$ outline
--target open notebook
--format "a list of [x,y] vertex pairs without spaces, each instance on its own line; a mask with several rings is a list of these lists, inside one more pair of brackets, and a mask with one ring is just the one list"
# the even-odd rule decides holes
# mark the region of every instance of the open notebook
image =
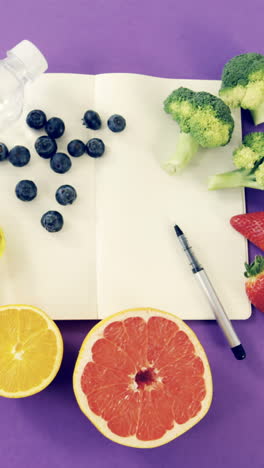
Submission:
[[[46,74],[37,81],[26,95],[25,113],[17,124],[1,135],[1,140],[11,147],[17,144],[25,145],[31,150],[32,156],[29,166],[15,168],[6,162],[0,164],[0,222],[6,234],[7,250],[0,262],[1,288],[1,303],[25,303],[40,307],[55,319],[91,319],[102,318],[125,308],[150,306],[168,311],[186,319],[211,319],[212,313],[190,270],[173,230],[175,222],[182,227],[207,271],[230,317],[234,319],[247,319],[250,314],[250,307],[243,289],[243,264],[246,259],[246,243],[229,225],[230,216],[244,212],[243,190],[208,192],[206,185],[208,175],[232,169],[231,153],[241,139],[240,114],[234,113],[236,125],[231,145],[220,149],[203,151],[181,176],[168,176],[159,165],[173,152],[177,142],[178,126],[162,109],[162,102],[172,90],[180,86],[190,87],[194,90],[204,90],[217,94],[220,82],[210,81],[165,79],[127,74],[108,74],[95,76],[64,74]],[[66,151],[67,143],[75,137],[86,141],[93,137],[103,138],[107,153],[96,161],[86,155],[72,159],[72,169],[63,175],[52,172],[48,161],[37,156],[34,150],[34,140],[44,132],[35,132],[25,125],[25,115],[34,108],[44,109],[48,117],[59,116],[65,120],[66,133],[58,142],[59,151]],[[56,209],[64,215],[65,225],[61,232],[55,234],[47,233],[40,224],[41,214],[50,209]],[[14,187],[20,179],[33,179],[38,187],[38,198],[29,203],[24,203],[15,198]],[[55,200],[55,191],[61,184],[72,184],[78,192],[78,200],[71,206],[61,207]],[[87,129],[80,123],[84,112],[89,108],[99,111],[104,123],[102,130],[96,132]],[[127,121],[127,129],[119,134],[112,133],[106,126],[107,118],[114,113],[123,114]]]

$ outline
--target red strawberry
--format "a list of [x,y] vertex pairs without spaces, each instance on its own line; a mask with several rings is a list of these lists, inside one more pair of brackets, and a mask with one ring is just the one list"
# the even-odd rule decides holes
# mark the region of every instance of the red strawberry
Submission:
[[254,244],[261,249],[264,250],[264,212],[256,212],[254,213],[250,213],[234,216],[231,218],[230,222],[233,227],[245,237]]
[[254,261],[250,264],[245,264],[246,270],[245,275],[247,279],[245,286],[247,295],[251,303],[258,309],[264,313],[264,256],[256,256]]

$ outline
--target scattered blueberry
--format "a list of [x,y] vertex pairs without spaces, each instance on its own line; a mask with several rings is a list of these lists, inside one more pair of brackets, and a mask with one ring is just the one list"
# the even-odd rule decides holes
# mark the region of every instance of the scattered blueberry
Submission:
[[45,130],[49,137],[53,138],[54,139],[60,138],[64,133],[65,129],[65,125],[61,118],[55,117],[53,117],[46,122],[45,126]]
[[15,192],[18,198],[23,201],[30,201],[34,199],[36,197],[37,193],[37,187],[33,181],[27,180],[22,180],[16,185]]
[[57,145],[55,140],[47,136],[41,136],[36,140],[35,144],[35,148],[40,157],[47,159],[51,157],[56,153],[57,149]]
[[89,156],[96,158],[102,156],[105,150],[105,146],[102,140],[97,138],[93,138],[88,141],[86,145],[86,150]]
[[64,205],[72,204],[75,200],[77,198],[77,194],[75,188],[69,185],[63,185],[57,189],[56,194],[56,199],[59,204]]
[[49,232],[57,232],[61,230],[63,226],[64,222],[62,215],[58,212],[56,211],[48,211],[42,216],[41,221],[42,226]]
[[92,110],[89,110],[85,112],[83,119],[83,123],[86,127],[95,130],[99,130],[97,129],[101,128],[101,119],[98,113]]
[[0,143],[0,161],[3,161],[7,159],[9,155],[9,153],[8,149],[4,143]]
[[8,159],[14,166],[19,167],[25,166],[29,162],[30,158],[30,153],[28,149],[26,147],[17,145],[19,146],[16,146],[10,150]]
[[112,132],[120,132],[124,130],[126,126],[126,120],[121,115],[115,114],[108,119],[107,124],[109,128]]
[[70,155],[74,157],[78,157],[83,155],[85,152],[85,145],[81,140],[75,139],[77,140],[73,140],[68,144],[67,149]]
[[46,116],[44,112],[40,110],[32,110],[27,116],[26,120],[27,124],[30,128],[37,129],[42,129],[45,125],[47,120]]
[[66,172],[70,169],[72,164],[70,159],[69,156],[64,153],[57,153],[51,158],[50,163],[50,165],[53,170],[58,173],[62,174]]

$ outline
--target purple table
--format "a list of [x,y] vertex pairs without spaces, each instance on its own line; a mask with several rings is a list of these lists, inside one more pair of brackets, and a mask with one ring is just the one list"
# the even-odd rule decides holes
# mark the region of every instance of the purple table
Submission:
[[[211,364],[214,382],[214,400],[209,414],[197,427],[166,446],[148,451],[119,446],[101,436],[79,411],[72,392],[71,377],[78,350],[85,335],[95,322],[75,322],[59,323],[65,342],[65,353],[62,367],[56,379],[47,390],[33,397],[19,401],[15,400],[0,399],[0,466],[4,468],[83,468],[89,466],[96,468],[136,468],[180,466],[184,468],[220,468],[224,467],[263,468],[263,451],[264,350],[263,346],[264,326],[264,315],[254,310],[251,320],[235,324],[248,353],[247,359],[241,362],[235,361],[225,344],[216,323],[191,322],[192,326],[206,349]],[[14,0],[2,3],[1,16],[1,54],[26,37],[36,43],[48,58],[50,72],[100,73],[105,72],[131,72],[168,77],[218,79],[223,65],[232,55],[252,51],[264,53],[263,36],[263,21],[264,7],[263,0],[252,0],[247,4],[238,0],[222,0],[217,7],[215,2],[207,0],[180,1],[172,0],[93,0],[57,1]],[[263,210],[264,194],[252,191],[247,191],[248,211]],[[253,130],[249,117],[245,112],[244,131]],[[251,247],[251,257],[258,251]]]

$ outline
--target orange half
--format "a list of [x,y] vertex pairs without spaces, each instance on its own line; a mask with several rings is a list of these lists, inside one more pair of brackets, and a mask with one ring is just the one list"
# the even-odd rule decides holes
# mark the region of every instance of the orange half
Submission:
[[44,312],[32,306],[18,305],[9,305],[0,307],[0,396],[11,398],[20,398],[29,396],[41,391],[49,385],[56,375],[60,367],[63,353],[63,341],[59,330],[54,321],[47,316]]

